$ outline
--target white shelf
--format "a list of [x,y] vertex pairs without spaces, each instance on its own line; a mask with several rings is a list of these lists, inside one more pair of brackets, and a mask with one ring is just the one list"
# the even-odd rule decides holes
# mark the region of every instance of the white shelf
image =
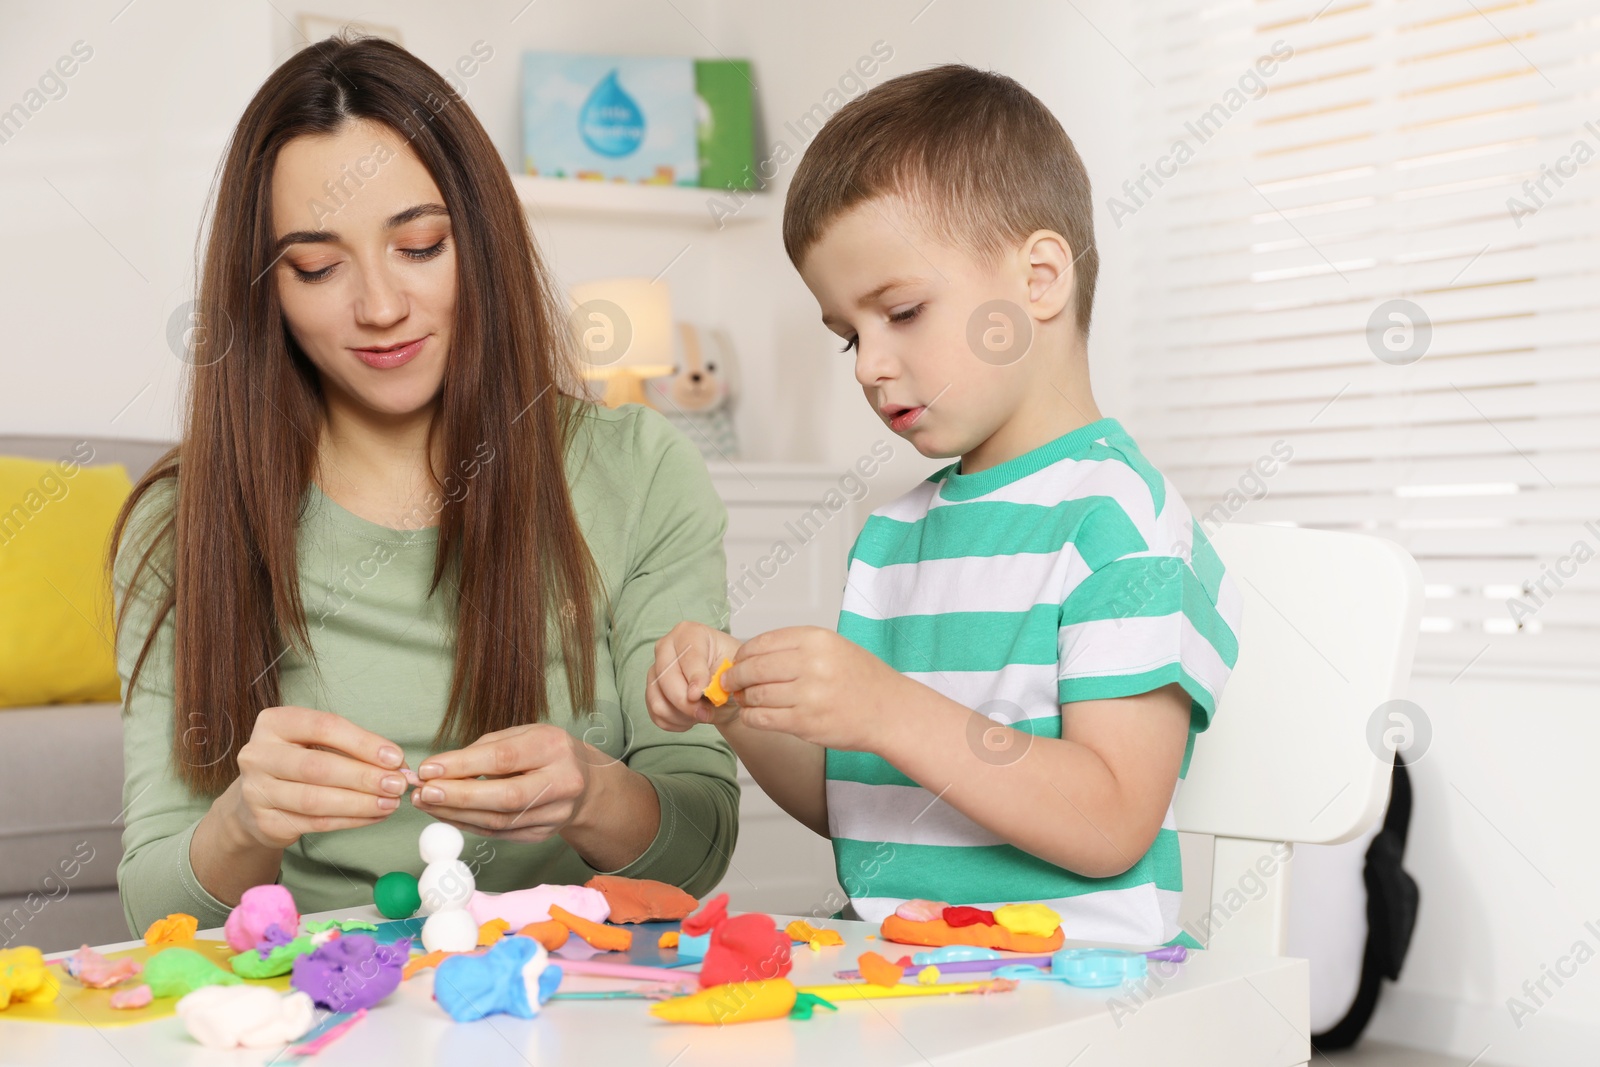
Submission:
[[[714,230],[730,225],[743,224],[770,216],[772,197],[761,193],[719,191],[707,188],[550,178],[512,173],[512,181],[525,210],[536,217],[580,217],[621,221],[689,225]],[[714,213],[711,205],[737,203],[737,209]]]

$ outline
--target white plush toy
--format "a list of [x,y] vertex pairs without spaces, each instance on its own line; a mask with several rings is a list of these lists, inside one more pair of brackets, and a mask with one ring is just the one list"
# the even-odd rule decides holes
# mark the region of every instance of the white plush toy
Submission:
[[694,442],[708,462],[740,459],[740,445],[733,418],[737,387],[738,362],[731,342],[722,329],[709,329],[689,323],[678,323],[674,331],[674,372],[669,376],[647,380],[646,395],[650,403]]

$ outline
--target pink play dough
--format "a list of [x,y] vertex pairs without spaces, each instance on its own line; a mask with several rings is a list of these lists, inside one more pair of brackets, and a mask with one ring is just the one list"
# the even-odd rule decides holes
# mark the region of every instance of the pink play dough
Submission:
[[949,905],[942,902],[931,901],[922,899],[911,899],[900,904],[896,909],[895,914],[904,920],[916,922],[924,922],[942,919],[944,909]]
[[225,938],[236,954],[257,947],[269,926],[276,924],[292,939],[298,932],[300,918],[290,891],[282,885],[270,884],[252,887],[243,893],[239,903],[228,916],[224,926]]
[[572,914],[597,923],[605,922],[610,914],[610,906],[604,895],[597,890],[575,885],[541,885],[532,888],[497,894],[474,891],[466,907],[479,926],[495,918],[504,919],[513,932],[530,923],[543,922],[550,920],[549,908],[552,904],[560,906]]

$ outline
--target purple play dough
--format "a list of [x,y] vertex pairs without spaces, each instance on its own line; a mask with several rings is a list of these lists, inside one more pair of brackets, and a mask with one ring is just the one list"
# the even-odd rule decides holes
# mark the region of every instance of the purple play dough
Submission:
[[262,959],[268,958],[275,947],[293,942],[296,935],[288,933],[277,923],[272,923],[266,928],[257,946],[257,951]]
[[317,1005],[338,1012],[348,1012],[375,1006],[401,983],[403,966],[409,958],[411,939],[404,938],[390,945],[379,945],[372,937],[360,934],[345,934],[330,940],[311,953],[294,960],[291,987],[307,993]]

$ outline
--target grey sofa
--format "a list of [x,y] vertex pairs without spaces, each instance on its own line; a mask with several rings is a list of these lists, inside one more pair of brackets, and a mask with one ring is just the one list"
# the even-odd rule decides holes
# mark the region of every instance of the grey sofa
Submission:
[[[119,897],[116,874],[122,854],[123,758],[120,704],[55,704],[36,708],[0,708],[0,918],[0,948],[31,945],[48,952],[130,939]],[[74,447],[86,439],[95,451],[88,465],[122,464],[135,482],[172,443],[98,438],[0,435],[0,454],[53,460],[74,455]]]

